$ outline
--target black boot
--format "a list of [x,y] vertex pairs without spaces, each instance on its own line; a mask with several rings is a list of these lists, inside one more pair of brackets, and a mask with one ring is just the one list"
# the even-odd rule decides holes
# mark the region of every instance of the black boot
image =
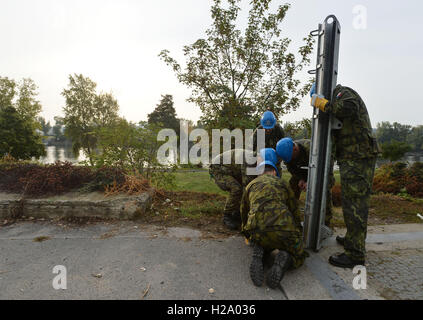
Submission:
[[250,265],[250,276],[255,286],[260,286],[263,284],[264,278],[264,270],[263,261],[264,251],[263,247],[260,246],[256,244],[254,244],[253,250],[252,261]]
[[336,242],[341,245],[344,246],[345,241],[345,237],[339,236],[336,237]]
[[352,268],[357,265],[363,265],[365,264],[365,260],[356,260],[349,257],[344,253],[340,253],[342,254],[337,254],[330,256],[329,261],[329,263],[335,266],[343,268]]
[[292,263],[292,259],[289,253],[285,251],[279,251],[275,257],[274,263],[268,272],[267,277],[267,285],[271,288],[273,289],[277,287],[280,283],[286,271],[290,267]]
[[232,214],[226,214],[228,213],[224,214],[223,221],[224,225],[228,227],[229,229],[233,230],[237,230],[240,228],[241,224],[240,219],[238,219]]

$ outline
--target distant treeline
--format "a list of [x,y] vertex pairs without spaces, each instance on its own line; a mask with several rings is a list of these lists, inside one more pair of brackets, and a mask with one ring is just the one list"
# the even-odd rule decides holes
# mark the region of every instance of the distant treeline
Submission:
[[423,125],[419,125],[415,126],[401,124],[397,122],[392,123],[388,122],[382,122],[378,123],[375,131],[377,139],[381,145],[386,145],[387,143],[391,143],[396,142],[405,144],[409,146],[409,152],[422,153],[423,151]]

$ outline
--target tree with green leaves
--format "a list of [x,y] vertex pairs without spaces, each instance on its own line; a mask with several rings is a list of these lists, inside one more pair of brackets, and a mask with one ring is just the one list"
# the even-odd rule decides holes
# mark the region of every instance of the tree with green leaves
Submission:
[[237,27],[238,16],[241,10],[239,6],[240,0],[228,0],[225,5],[219,0],[215,0],[210,10],[213,22],[210,28],[206,30],[206,37],[184,47],[186,63],[185,69],[173,58],[167,50],[163,50],[159,55],[173,70],[181,83],[192,89],[192,94],[188,100],[199,106],[203,114],[201,120],[207,128],[253,128],[264,111],[269,109],[279,116],[297,108],[301,99],[308,91],[311,83],[303,84],[297,78],[298,73],[309,63],[314,41],[310,35],[303,39],[305,43],[297,50],[297,56],[288,50],[291,40],[282,35],[281,25],[291,5],[287,4],[279,6],[276,12],[272,13],[269,8],[270,0],[253,0],[249,10],[247,27],[244,31]]
[[50,121],[45,121],[47,120],[43,117],[38,117],[37,120],[39,124],[40,122],[42,133],[43,131],[44,136],[47,136],[52,128]]
[[303,118],[302,120],[294,122],[285,122],[283,128],[286,136],[290,137],[294,140],[305,139],[311,139],[311,130],[312,128],[311,119],[307,118]]
[[41,139],[42,137],[37,133],[37,129],[41,129],[41,125],[38,120],[38,115],[41,110],[41,105],[37,98],[38,93],[36,92],[37,87],[32,79],[24,79],[19,82],[5,77],[0,77],[0,156],[9,154],[18,159],[30,159],[32,156],[38,158],[46,154]]
[[16,109],[19,114],[27,121],[32,124],[35,129],[41,129],[41,126],[37,118],[42,109],[40,102],[36,98],[37,94],[37,87],[32,79],[24,78],[18,85],[18,98],[16,102]]
[[419,125],[412,128],[408,136],[407,137],[407,143],[409,143],[412,147],[414,152],[423,152],[423,125]]
[[382,122],[377,124],[376,132],[376,136],[378,140],[381,144],[394,140],[398,142],[406,142],[408,136],[413,126],[408,125],[404,125],[397,122],[392,123],[388,122]]
[[387,159],[389,159],[391,162],[400,160],[403,156],[404,157],[405,153],[411,151],[411,146],[408,144],[404,142],[400,142],[395,140],[390,141],[392,142],[385,142],[382,146],[382,158]]
[[38,120],[38,116],[41,111],[42,107],[40,103],[37,99],[37,87],[34,81],[29,78],[25,78],[18,82],[12,79],[5,77],[0,77],[0,108],[14,107],[21,118],[32,126],[34,130],[37,129],[41,129],[41,125]]
[[42,138],[34,129],[31,122],[24,119],[12,105],[4,108],[0,108],[0,157],[8,154],[17,159],[28,160],[33,157],[38,158],[46,154],[44,146],[41,139]]
[[118,117],[119,106],[117,101],[111,93],[106,93],[96,94],[96,88],[97,84],[89,78],[79,74],[69,75],[69,81],[68,88],[63,90],[62,93],[66,100],[66,105],[63,109],[65,116],[62,121],[66,128],[65,133],[72,141],[73,152],[77,155],[81,149],[88,156],[91,165],[95,164],[93,158],[97,145],[96,129],[112,124]]
[[173,96],[168,94],[167,95],[163,95],[159,103],[156,107],[152,113],[148,114],[148,124],[155,124],[160,127],[167,128],[175,130],[176,134],[179,136],[180,127],[178,118],[176,116],[176,111],[174,107]]
[[170,186],[174,183],[173,166],[165,167],[158,162],[157,155],[158,148],[164,143],[157,140],[157,134],[163,128],[153,123],[141,122],[137,125],[121,118],[110,125],[103,127],[99,127],[97,132],[98,140],[98,146],[101,151],[94,156],[96,166],[100,167],[105,165],[119,168],[130,174],[140,174],[145,178],[152,182],[152,184],[158,187]]

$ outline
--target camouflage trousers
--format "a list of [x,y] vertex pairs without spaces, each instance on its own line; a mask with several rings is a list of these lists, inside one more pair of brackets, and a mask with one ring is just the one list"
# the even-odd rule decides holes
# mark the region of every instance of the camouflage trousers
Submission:
[[[335,179],[333,174],[333,170],[332,168],[330,175],[329,181],[329,185],[326,198],[326,204],[325,225],[330,227],[330,223],[333,216],[332,194],[331,190],[335,183]],[[291,188],[294,192],[294,194],[297,200],[299,201],[302,190],[299,188],[298,184],[300,180],[297,176],[292,176],[289,182]]]
[[253,232],[249,236],[249,240],[263,247],[267,251],[271,251],[277,249],[288,252],[291,256],[293,261],[292,268],[298,268],[304,263],[305,259],[308,255],[303,246],[302,233],[301,231],[266,230],[266,231]]
[[339,161],[341,181],[341,185],[342,205],[344,220],[347,230],[344,247],[347,255],[354,259],[361,260],[365,260],[365,241],[367,234],[367,224],[371,190],[376,162],[376,157],[352,160],[343,160]]
[[242,199],[243,189],[242,185],[232,176],[219,173],[214,173],[213,178],[217,186],[224,191],[229,192],[225,205],[224,210],[224,214],[234,214],[239,215],[241,199]]

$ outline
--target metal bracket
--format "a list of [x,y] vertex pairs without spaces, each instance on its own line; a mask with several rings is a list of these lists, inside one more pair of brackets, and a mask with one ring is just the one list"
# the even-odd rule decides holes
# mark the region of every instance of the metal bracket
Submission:
[[343,124],[341,121],[334,117],[332,117],[331,120],[331,129],[334,130],[338,130],[342,128]]

